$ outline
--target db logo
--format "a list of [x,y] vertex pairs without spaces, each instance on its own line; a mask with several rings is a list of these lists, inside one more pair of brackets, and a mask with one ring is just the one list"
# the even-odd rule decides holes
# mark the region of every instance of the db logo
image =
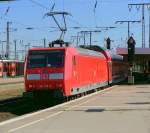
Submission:
[[47,80],[49,78],[48,74],[41,74],[41,79],[43,80]]

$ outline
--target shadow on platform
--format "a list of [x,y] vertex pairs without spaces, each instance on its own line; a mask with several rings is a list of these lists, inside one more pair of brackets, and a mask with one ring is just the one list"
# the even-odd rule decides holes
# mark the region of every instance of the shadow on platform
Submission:
[[136,102],[134,103],[126,103],[128,104],[141,105],[146,105],[150,104],[150,102]]
[[90,113],[88,112],[92,113],[95,112],[93,113],[98,112],[102,112],[106,110],[104,109],[89,109],[84,112],[86,112]]

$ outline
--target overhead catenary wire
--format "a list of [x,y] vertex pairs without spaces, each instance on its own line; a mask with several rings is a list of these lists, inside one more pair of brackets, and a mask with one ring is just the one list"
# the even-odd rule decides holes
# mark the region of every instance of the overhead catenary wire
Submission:
[[[42,8],[49,10],[47,7],[40,3],[34,0],[28,0],[31,2]],[[75,20],[71,18],[69,18],[69,21],[73,22],[81,26],[81,24]],[[52,11],[54,9],[55,5],[55,0],[54,1],[54,3],[51,9]],[[63,12],[65,9],[65,5],[64,0],[63,1]]]
[[[50,9],[46,6],[40,3],[35,0],[27,0],[29,1],[36,5],[37,6],[47,10],[48,10]],[[72,15],[69,19],[68,17],[68,21],[70,21],[76,24],[78,26],[74,26],[76,27],[81,26],[79,27],[83,27],[83,25],[78,22],[78,21],[71,17],[73,17]],[[33,27],[28,25],[29,24],[24,24],[21,22],[14,20],[12,20],[14,24],[15,23],[21,25],[25,27]],[[64,1],[63,2],[63,10],[65,8]],[[53,0],[54,2],[53,3],[55,4],[55,0]],[[4,19],[7,20],[9,19]],[[51,28],[53,27],[48,27]],[[34,28],[37,29],[39,28]],[[9,10],[10,10],[10,9],[9,8]],[[86,26],[84,26],[84,27],[85,27]],[[74,29],[75,29],[75,28],[74,27]]]
[[34,0],[29,0],[29,1],[38,6],[45,9],[49,10],[49,8],[42,4]]
[[[74,19],[76,18],[70,17],[69,18],[67,21],[68,21],[68,20],[72,22],[71,24],[70,22],[71,25],[74,24],[77,26],[75,27],[80,27],[78,28],[76,28],[69,26],[71,27],[68,27],[69,30],[73,30],[71,29],[78,30],[80,28],[81,29],[84,28],[95,28],[97,25],[97,20],[95,20],[95,27],[90,27],[86,26],[88,27],[82,25],[81,23],[83,23],[78,20],[80,19],[76,20]],[[42,0],[42,2],[38,0],[28,0],[30,1],[37,6],[41,7],[39,8],[46,9],[47,11],[48,7],[46,4],[44,5]],[[123,3],[127,3],[127,1],[123,1],[117,0],[116,1],[110,0],[97,0],[98,2],[107,3],[114,4]],[[42,27],[38,27],[30,26],[34,28],[32,29],[38,30],[36,29],[43,30],[41,29],[46,30],[46,28]],[[53,28],[53,27],[47,27],[48,28],[51,30],[51,28]],[[50,2],[52,2],[55,0],[50,0]],[[63,8],[65,8],[65,4],[63,6]],[[117,28],[120,29],[124,27],[122,27]],[[30,27],[28,26],[26,25],[26,27]],[[93,3],[92,6],[93,8]],[[97,19],[96,16],[95,18]],[[64,2],[64,0],[62,1]],[[23,27],[25,27],[24,25]],[[55,28],[56,28],[55,26],[54,29]]]

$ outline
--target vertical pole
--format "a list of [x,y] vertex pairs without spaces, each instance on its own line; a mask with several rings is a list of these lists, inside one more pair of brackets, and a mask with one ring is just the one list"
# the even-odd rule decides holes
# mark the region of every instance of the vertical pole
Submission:
[[24,60],[24,52],[26,51],[22,50],[22,60]]
[[92,32],[90,30],[90,48],[92,44]]
[[28,44],[23,46],[25,46],[24,49],[25,47],[24,51],[24,55],[23,60],[25,59],[27,52]]
[[144,3],[142,6],[142,48],[145,48],[145,24],[144,11]]
[[128,38],[129,40],[130,32],[130,22],[128,20]]
[[77,47],[79,43],[79,33],[77,33]]
[[26,55],[26,45],[24,45],[24,55],[23,60]]
[[149,49],[150,47],[150,4],[148,5],[149,15]]
[[84,37],[84,46],[86,43],[85,32],[83,33]]
[[9,59],[9,26],[10,22],[7,22],[7,26],[6,30],[7,34],[7,38],[6,51],[7,59]]
[[78,45],[78,34],[77,36],[77,47]]
[[2,58],[4,58],[4,53],[3,42],[2,43]]
[[30,48],[30,43],[28,43],[27,48],[28,48],[27,51],[27,53]]
[[[24,55],[25,51],[22,49],[22,60],[24,60]],[[20,40],[20,45],[21,43],[23,49],[24,43],[24,41],[22,40]]]
[[46,38],[43,39],[44,45],[44,49],[46,46]]
[[24,46],[25,50],[24,48],[25,53],[24,54],[24,58],[25,58],[30,47],[30,43],[26,44],[28,45],[24,45],[25,47]]
[[17,58],[17,53],[16,42],[18,41],[14,40],[15,50],[15,61]]

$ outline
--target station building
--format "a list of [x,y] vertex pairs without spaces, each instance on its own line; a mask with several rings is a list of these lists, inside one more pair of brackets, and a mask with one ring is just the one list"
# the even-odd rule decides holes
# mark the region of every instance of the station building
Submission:
[[[150,74],[150,48],[135,48],[135,55],[134,60],[133,71],[136,72],[141,73],[145,73]],[[116,50],[117,54],[122,55],[124,58],[126,62],[128,59],[128,49],[126,48],[117,48]]]

